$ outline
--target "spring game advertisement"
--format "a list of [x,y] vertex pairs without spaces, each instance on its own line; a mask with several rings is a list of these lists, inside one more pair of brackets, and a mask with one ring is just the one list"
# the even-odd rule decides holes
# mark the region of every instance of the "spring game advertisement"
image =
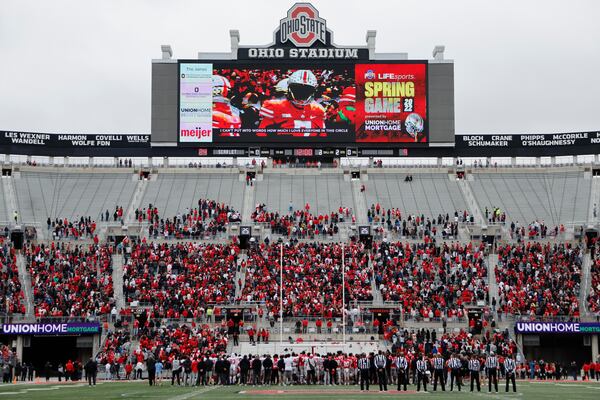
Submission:
[[427,105],[427,63],[421,63],[357,64],[355,68],[356,92],[356,142],[373,143],[424,143],[428,142]]

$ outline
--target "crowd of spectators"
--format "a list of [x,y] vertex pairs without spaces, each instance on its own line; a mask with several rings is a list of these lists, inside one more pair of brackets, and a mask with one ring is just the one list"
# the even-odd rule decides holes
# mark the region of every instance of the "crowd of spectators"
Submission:
[[31,274],[35,312],[36,317],[54,316],[87,317],[110,313],[114,301],[113,296],[112,267],[112,247],[105,245],[79,245],[53,242],[49,244],[38,243],[27,246],[25,252],[27,270]]
[[458,227],[459,223],[474,223],[474,217],[467,211],[455,211],[453,216],[440,214],[436,217],[425,217],[423,214],[419,215],[404,215],[399,208],[395,208],[385,209],[378,203],[371,205],[367,212],[368,221],[371,224],[379,225],[379,234],[383,235],[385,231],[393,233],[399,236],[416,239],[416,238],[433,237],[440,235],[445,238],[458,236]]
[[320,236],[326,237],[338,234],[339,230],[338,224],[345,222],[356,222],[355,216],[350,208],[340,206],[339,209],[328,214],[323,214],[315,215],[310,212],[310,204],[308,203],[301,209],[294,210],[292,203],[289,204],[289,214],[281,214],[278,212],[269,212],[265,204],[258,204],[253,212],[251,217],[254,222],[267,224],[273,234],[277,234],[295,238],[308,238],[313,239]]
[[463,318],[465,314],[464,306],[488,299],[487,270],[483,244],[478,246],[471,244],[465,245],[457,243],[437,245],[432,241],[416,244],[384,241],[380,243],[374,243],[373,252],[373,262],[375,274],[375,280],[384,300],[400,302],[404,311],[404,317],[418,319]]
[[24,314],[26,310],[24,299],[24,295],[18,273],[18,268],[16,260],[16,254],[14,248],[4,238],[0,238],[0,315]]
[[[113,222],[119,221],[123,221],[124,215],[124,211],[122,206],[117,205],[114,210],[112,216],[113,214]],[[100,213],[101,218],[101,222],[109,222],[110,220],[110,214],[107,208],[104,213]]]
[[70,221],[66,218],[61,219],[57,218],[53,221],[49,216],[47,219],[47,229],[51,231],[53,240],[67,239],[92,238],[94,237],[96,229],[96,221],[92,220],[92,218],[88,216],[89,217],[80,217],[79,220]]
[[600,243],[596,242],[593,247],[592,254],[592,261],[590,269],[590,281],[591,283],[589,295],[587,296],[588,310],[597,316],[600,316]]
[[495,331],[487,330],[483,335],[474,335],[464,330],[457,332],[447,332],[439,334],[435,329],[430,330],[426,329],[400,329],[395,326],[391,326],[389,330],[391,331],[392,353],[401,350],[406,353],[413,354],[422,354],[429,355],[440,354],[446,358],[451,354],[471,354],[484,355],[493,352],[500,356],[508,356],[518,353],[517,344],[510,337],[507,331]]
[[141,327],[138,333],[139,345],[139,349],[134,350],[134,358],[141,352],[152,352],[156,359],[164,361],[172,361],[174,357],[196,357],[206,353],[218,353],[226,351],[229,338],[226,329],[221,327],[213,328],[207,324],[197,325],[194,323],[187,325],[167,325],[150,322],[146,326]]
[[161,237],[168,238],[215,238],[217,234],[226,232],[227,227],[229,223],[241,221],[241,216],[239,212],[235,210],[230,206],[213,200],[204,199],[200,199],[196,208],[186,210],[184,213],[168,218],[164,218],[160,216],[158,210],[150,204],[148,208],[144,210],[139,210],[138,219],[145,219],[150,222],[149,229],[149,236],[155,238]]
[[553,228],[551,228],[545,224],[543,220],[536,220],[525,226],[520,225],[518,221],[511,223],[510,227],[511,237],[519,242],[525,239],[533,240],[538,239],[544,239],[548,237],[552,237],[556,238],[560,234],[564,234],[566,227],[562,224],[558,225]]
[[101,364],[116,364],[124,365],[130,353],[131,339],[129,329],[120,329],[119,328],[108,331],[104,343],[102,343],[101,348],[96,357],[97,361]]
[[[338,243],[292,243],[283,244],[283,316],[321,316],[327,318],[341,315],[342,307],[342,280],[345,279],[346,303],[372,300],[371,283],[372,278],[369,266],[368,256],[363,244],[353,243],[344,246],[344,251],[346,274],[342,278],[342,246]],[[249,251],[248,259],[241,263],[246,272],[245,283],[242,294],[242,300],[265,303],[268,310],[276,315],[279,315],[279,284],[281,248],[279,244],[261,245]]]
[[235,279],[239,249],[235,244],[213,244],[191,243],[163,244],[142,242],[133,243],[124,268],[123,285],[124,295],[128,303],[135,301],[152,305],[152,318],[164,317],[177,318],[198,317],[201,308],[205,309],[208,304],[220,304],[235,302]]
[[497,250],[498,254],[498,264],[495,271],[499,295],[499,311],[508,314],[519,314],[533,317],[546,316],[566,316],[579,317],[578,297],[580,289],[583,254],[583,248],[566,243],[546,244],[535,242],[529,242],[525,244],[499,246]]

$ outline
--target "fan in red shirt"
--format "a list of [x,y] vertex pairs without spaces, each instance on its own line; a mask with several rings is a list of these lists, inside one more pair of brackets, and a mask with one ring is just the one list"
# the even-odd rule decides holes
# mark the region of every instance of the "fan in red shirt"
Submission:
[[327,134],[313,131],[313,130],[324,129],[325,125],[325,109],[314,100],[317,86],[317,79],[311,70],[297,70],[288,77],[288,83],[287,98],[281,99],[268,100],[263,103],[260,112],[261,121],[259,127],[260,131],[256,136],[267,136],[265,129],[269,128],[284,129],[296,129],[300,130],[289,133],[281,133],[283,136],[289,134],[296,137],[309,137],[319,135],[324,136]]

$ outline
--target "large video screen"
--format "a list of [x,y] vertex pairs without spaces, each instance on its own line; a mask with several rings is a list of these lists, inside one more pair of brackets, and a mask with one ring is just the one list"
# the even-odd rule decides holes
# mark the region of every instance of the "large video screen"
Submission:
[[426,145],[428,141],[427,106],[427,62],[388,62],[326,65],[323,61],[317,69],[314,64],[303,65],[252,63],[200,62],[179,63],[179,140],[181,144],[206,146],[211,143],[236,145],[285,143],[294,144],[328,143],[343,144],[373,144]]

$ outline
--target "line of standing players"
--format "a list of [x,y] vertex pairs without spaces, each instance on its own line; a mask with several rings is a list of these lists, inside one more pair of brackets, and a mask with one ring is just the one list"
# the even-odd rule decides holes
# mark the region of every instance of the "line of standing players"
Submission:
[[[485,357],[476,355],[450,354],[447,359],[438,353],[429,358],[423,354],[415,356],[401,352],[395,357],[387,355],[380,351],[377,355],[368,356],[363,353],[358,361],[361,391],[368,391],[370,383],[374,380],[373,370],[376,375],[380,391],[387,391],[388,377],[397,383],[397,391],[406,390],[412,376],[412,384],[417,386],[417,391],[426,390],[428,383],[433,385],[433,391],[437,391],[438,383],[442,391],[446,391],[447,380],[450,379],[450,391],[454,391],[455,386],[458,391],[469,384],[462,379],[470,379],[470,391],[481,391],[481,376],[487,377],[489,393],[493,389],[498,393],[498,381],[500,374],[506,378],[506,387],[504,391],[508,392],[511,383],[513,392],[516,392],[516,363],[513,356],[506,356],[502,362],[492,351]],[[395,376],[393,371],[391,367],[395,367]]]

